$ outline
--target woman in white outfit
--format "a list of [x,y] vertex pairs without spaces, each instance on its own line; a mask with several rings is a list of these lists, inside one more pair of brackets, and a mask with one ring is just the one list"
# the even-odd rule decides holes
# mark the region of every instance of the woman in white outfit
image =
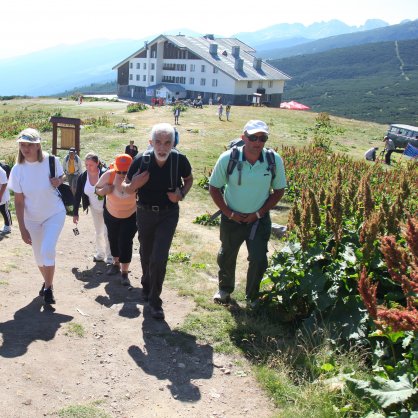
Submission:
[[73,222],[78,225],[79,219],[79,208],[81,202],[83,210],[90,210],[93,220],[95,231],[96,245],[96,249],[93,261],[98,262],[105,261],[109,264],[113,263],[106,226],[103,219],[104,201],[102,196],[98,196],[95,191],[95,186],[99,179],[103,173],[99,166],[99,157],[90,151],[85,157],[85,163],[86,171],[78,178],[77,183],[73,216]]
[[27,244],[32,246],[35,259],[44,280],[40,293],[43,297],[45,304],[55,303],[53,292],[53,283],[55,268],[56,245],[65,221],[66,210],[56,188],[62,183],[63,170],[58,158],[54,156],[55,160],[56,177],[50,177],[49,155],[42,151],[40,134],[36,129],[29,128],[22,131],[18,136],[19,149],[17,160],[11,171],[8,184],[8,188],[14,191],[15,206],[17,218],[22,239]]

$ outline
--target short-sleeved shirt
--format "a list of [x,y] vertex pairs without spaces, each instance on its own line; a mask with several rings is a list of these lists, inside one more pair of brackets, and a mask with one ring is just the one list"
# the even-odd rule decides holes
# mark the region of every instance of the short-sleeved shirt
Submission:
[[[4,169],[0,167],[0,186],[1,186],[8,183],[7,175],[5,170]],[[8,188],[6,187],[0,201],[0,205],[2,205],[9,201],[10,200],[10,196]]]
[[[48,154],[44,153],[44,158],[42,162],[31,162],[25,161],[19,164],[15,164],[12,169],[9,177],[8,188],[12,190],[16,193],[23,193],[24,197],[24,213],[25,219],[37,222],[42,222],[54,215],[66,210],[56,188],[53,187],[50,182],[50,171]],[[55,157],[56,178],[63,175],[63,169],[58,158]]]
[[278,190],[287,187],[284,167],[282,159],[278,154],[274,152],[276,168],[276,175],[272,182],[272,174],[268,166],[265,149],[263,149],[259,159],[254,164],[250,164],[245,158],[243,151],[243,147],[238,147],[239,153],[239,161],[242,162],[241,179],[241,183],[239,186],[239,171],[237,165],[229,177],[227,179],[227,168],[230,158],[231,150],[224,152],[219,158],[214,168],[209,182],[212,187],[219,188],[225,187],[224,194],[224,201],[231,210],[243,213],[253,213],[257,211],[262,207],[269,196],[271,188]]
[[[144,186],[137,190],[138,204],[165,206],[174,206],[178,204],[170,201],[167,195],[169,191],[173,192],[178,187],[182,186],[182,179],[190,176],[192,169],[187,157],[176,151],[172,151],[170,155],[162,167],[158,166],[153,152],[150,153],[151,158],[148,168],[150,175],[148,182]],[[142,153],[132,163],[127,174],[127,180],[131,181],[133,175],[139,172],[143,158]],[[175,164],[177,158],[173,153],[178,153],[178,170],[172,169],[172,164]],[[171,177],[177,170],[177,177],[171,181]]]

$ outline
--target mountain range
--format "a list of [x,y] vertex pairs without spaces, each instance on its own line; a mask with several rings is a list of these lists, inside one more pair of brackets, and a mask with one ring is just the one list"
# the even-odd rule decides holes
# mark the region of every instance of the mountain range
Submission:
[[[36,96],[57,94],[74,88],[89,85],[93,83],[101,83],[116,80],[116,73],[111,70],[113,66],[142,47],[144,41],[153,39],[160,34],[156,34],[146,39],[108,40],[96,40],[74,45],[62,45],[18,57],[0,60],[0,96],[17,95],[25,95]],[[395,28],[380,20],[368,20],[362,27],[349,26],[337,19],[305,26],[299,23],[289,24],[279,24],[258,31],[238,33],[233,36],[257,49],[257,55],[272,58],[287,56],[279,54],[278,47],[282,51],[292,49],[310,45],[311,51],[319,48],[311,43],[322,38],[331,39],[339,36],[352,36],[371,32],[375,33],[373,40],[363,40],[363,42],[371,42],[391,40],[396,32],[406,34],[401,36],[418,37],[413,31],[407,31],[402,29],[405,23]],[[195,36],[202,35],[182,28],[169,32]],[[351,35],[340,35],[343,33]]]

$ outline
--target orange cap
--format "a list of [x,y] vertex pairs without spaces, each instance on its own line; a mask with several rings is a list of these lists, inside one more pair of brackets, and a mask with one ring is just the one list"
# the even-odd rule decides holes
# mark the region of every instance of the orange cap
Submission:
[[132,162],[132,158],[130,155],[126,154],[120,154],[115,157],[114,170],[119,171],[127,172]]

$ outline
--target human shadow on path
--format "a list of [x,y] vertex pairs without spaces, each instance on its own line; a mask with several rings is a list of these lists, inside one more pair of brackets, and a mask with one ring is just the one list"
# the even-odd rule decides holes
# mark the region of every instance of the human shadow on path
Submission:
[[120,316],[128,318],[139,318],[140,312],[138,305],[144,303],[141,290],[138,288],[123,286],[120,283],[120,275],[111,276],[105,275],[106,265],[103,263],[97,263],[93,268],[84,270],[82,271],[77,268],[73,268],[72,271],[77,280],[84,282],[84,288],[88,290],[98,287],[104,283],[106,283],[105,288],[106,295],[100,295],[95,298],[96,302],[108,308],[112,308],[114,306],[120,307],[119,312]]
[[209,379],[213,374],[213,350],[210,345],[197,343],[195,336],[179,331],[172,331],[166,322],[153,319],[150,314],[148,306],[144,310],[144,318],[142,327],[144,344],[144,350],[135,345],[129,347],[128,352],[137,365],[146,373],[154,376],[160,380],[166,380],[170,382],[167,386],[175,399],[185,402],[196,402],[202,397],[199,388],[190,381],[194,379]]
[[57,331],[61,326],[61,324],[73,320],[72,316],[56,313],[52,307],[44,309],[42,298],[36,297],[26,306],[18,310],[14,315],[14,319],[0,323],[0,334],[2,334],[2,344],[0,347],[0,357],[12,358],[24,355],[27,351],[30,344],[35,341],[40,340],[48,341],[53,339]]

